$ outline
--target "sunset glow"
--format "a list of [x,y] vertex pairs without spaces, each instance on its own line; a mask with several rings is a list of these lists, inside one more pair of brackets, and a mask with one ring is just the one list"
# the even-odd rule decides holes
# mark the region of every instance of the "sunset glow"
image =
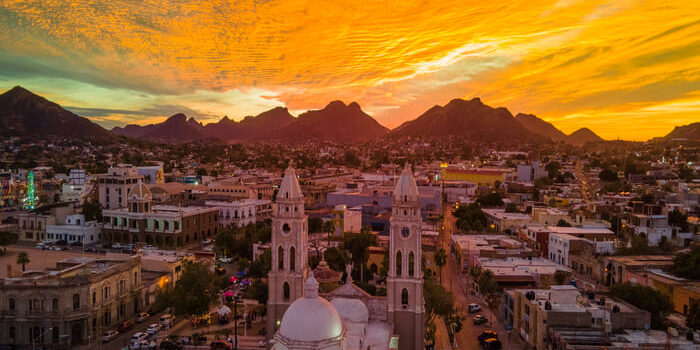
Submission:
[[507,107],[512,113],[534,113],[567,133],[586,126],[606,139],[644,140],[669,133],[674,126],[700,121],[700,1],[657,1],[535,0],[521,1],[263,1],[114,1],[4,1],[0,5],[0,87],[3,91],[19,84],[109,128],[129,123],[149,124],[181,111],[206,123],[226,115],[235,120],[284,104],[296,115],[304,110],[321,108],[331,100],[356,101],[382,124],[390,128],[414,118],[435,104],[443,105],[453,98],[479,97],[486,105]]

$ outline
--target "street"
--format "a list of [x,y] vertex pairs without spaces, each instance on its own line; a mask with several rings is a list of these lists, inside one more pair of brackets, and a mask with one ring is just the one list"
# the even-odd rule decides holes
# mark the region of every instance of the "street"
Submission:
[[[456,220],[451,212],[451,207],[443,205],[443,223],[444,227],[438,239],[438,248],[444,248],[448,253],[447,263],[442,269],[442,286],[454,294],[455,300],[455,307],[462,310],[467,318],[464,320],[463,328],[456,336],[457,349],[481,349],[477,338],[484,330],[495,330],[498,334],[498,339],[503,343],[503,349],[518,349],[522,348],[515,334],[511,335],[505,330],[504,326],[497,318],[498,310],[490,310],[482,300],[476,296],[468,294],[467,286],[469,277],[461,273],[461,269],[456,259],[450,253],[451,236],[453,232],[457,232],[455,225]],[[479,304],[482,308],[480,314],[488,318],[489,322],[483,325],[473,325],[472,318],[477,314],[468,314],[467,312],[469,303]],[[449,328],[451,325],[445,325]]]

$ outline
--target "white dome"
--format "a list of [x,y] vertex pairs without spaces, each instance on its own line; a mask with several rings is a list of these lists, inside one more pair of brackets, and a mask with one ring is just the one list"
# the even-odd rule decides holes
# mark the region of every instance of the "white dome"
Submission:
[[341,298],[335,298],[330,302],[338,312],[342,319],[355,323],[368,323],[369,319],[369,313],[367,308],[365,304],[361,301],[357,299]]
[[341,319],[337,311],[333,305],[325,299],[318,296],[317,292],[318,288],[318,283],[312,274],[305,284],[305,296],[292,303],[283,316],[280,329],[280,335],[292,341],[299,342],[317,342],[339,338],[342,334],[343,328]]

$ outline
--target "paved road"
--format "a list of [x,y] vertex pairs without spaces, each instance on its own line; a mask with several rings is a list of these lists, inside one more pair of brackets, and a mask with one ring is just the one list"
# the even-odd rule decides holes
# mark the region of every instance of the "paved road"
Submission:
[[494,330],[499,334],[499,339],[503,344],[503,349],[520,349],[521,347],[515,334],[512,335],[512,342],[502,323],[498,321],[497,316],[493,314],[498,311],[491,311],[487,308],[485,303],[475,296],[469,295],[467,290],[467,286],[469,282],[469,277],[462,273],[458,261],[449,254],[451,241],[451,234],[457,231],[455,225],[455,219],[451,213],[452,209],[448,206],[443,206],[444,229],[440,234],[438,241],[438,246],[445,249],[448,252],[448,260],[442,271],[442,284],[447,290],[452,291],[455,297],[456,307],[461,308],[466,314],[467,304],[474,303],[481,305],[483,310],[481,314],[487,317],[491,321],[485,325],[474,325],[472,321],[473,315],[466,315],[469,317],[465,321],[463,329],[456,335],[457,349],[480,349],[477,339],[478,335],[485,330],[489,329]]

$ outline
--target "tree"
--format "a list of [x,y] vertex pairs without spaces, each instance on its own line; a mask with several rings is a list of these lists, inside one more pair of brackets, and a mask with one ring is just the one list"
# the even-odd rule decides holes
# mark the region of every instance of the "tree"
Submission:
[[326,250],[324,254],[324,258],[331,269],[338,271],[345,271],[345,267],[348,260],[347,252],[336,247],[331,247]]
[[447,262],[447,254],[444,248],[440,248],[435,252],[434,257],[434,259],[436,264],[439,268],[440,278],[440,284],[441,282],[442,268]]
[[365,282],[364,276],[365,272],[365,267],[369,258],[369,247],[372,245],[376,245],[376,238],[367,228],[362,228],[360,234],[354,234],[350,233],[345,235],[344,248],[352,254],[352,259],[356,264],[355,266],[360,269],[360,282]]
[[477,283],[480,293],[482,294],[489,305],[490,308],[494,308],[498,303],[500,299],[498,295],[499,291],[499,288],[495,280],[495,276],[491,270],[485,270],[478,273]]
[[556,226],[559,227],[571,227],[571,224],[565,220],[564,219],[560,219],[557,223]]
[[308,222],[308,232],[311,233],[318,233],[322,232],[323,228],[323,220],[319,217],[309,217]]
[[251,263],[249,268],[248,275],[252,278],[265,278],[268,274],[271,269],[271,250],[268,249],[263,252],[256,260]]
[[480,204],[484,207],[498,207],[503,206],[503,201],[501,196],[498,192],[494,191],[491,192],[478,198],[477,201]]
[[216,284],[217,278],[210,269],[208,264],[197,262],[185,262],[182,274],[172,291],[172,304],[177,314],[196,315],[202,315],[209,312],[210,308],[218,298],[218,288]]
[[659,291],[647,286],[633,284],[626,282],[612,285],[610,289],[611,295],[627,302],[641,309],[648,311],[651,317],[651,328],[658,329],[664,329],[666,318],[673,310],[673,304],[670,299]]
[[257,300],[260,305],[266,305],[268,298],[268,284],[260,279],[256,279],[248,288],[245,293],[246,298]]
[[99,202],[91,200],[85,200],[82,206],[82,213],[85,217],[85,221],[102,221],[102,208]]
[[550,179],[554,179],[558,174],[561,168],[561,164],[557,161],[551,161],[545,166],[545,170],[548,172],[548,176]]
[[26,269],[26,263],[27,265],[30,261],[30,259],[28,253],[24,251],[18,253],[16,263],[22,265],[22,271],[24,272]]
[[670,270],[674,275],[688,279],[695,280],[700,280],[700,247],[695,246],[690,252],[681,253],[675,256],[674,259],[673,264]]
[[601,170],[598,177],[601,181],[610,182],[614,182],[619,181],[619,179],[617,175],[614,171],[611,170],[606,168],[606,169]]
[[465,206],[463,205],[458,207],[453,213],[453,214],[457,219],[455,224],[458,229],[465,231],[481,231],[485,230],[487,221],[486,216],[481,209],[480,203],[472,203]]
[[17,234],[15,233],[4,231],[0,231],[0,246],[3,246],[3,252],[7,253],[6,252],[6,246],[17,243]]
[[674,210],[668,213],[668,224],[672,226],[679,227],[682,232],[687,232],[689,229],[688,219],[688,215],[675,208]]

